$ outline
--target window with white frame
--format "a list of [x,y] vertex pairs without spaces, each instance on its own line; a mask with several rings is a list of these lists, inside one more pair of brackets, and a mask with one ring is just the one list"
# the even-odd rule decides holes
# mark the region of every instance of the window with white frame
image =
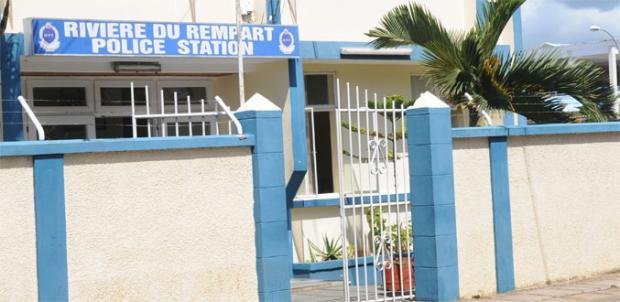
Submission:
[[335,79],[334,74],[328,73],[307,73],[304,77],[306,106],[307,126],[307,143],[310,168],[302,187],[305,195],[314,195],[334,192],[334,173],[333,169],[335,156],[333,156],[333,138],[334,132],[332,128],[335,123],[334,109],[335,99],[334,89],[335,85]]
[[[47,78],[26,78],[24,87],[26,98],[43,124],[47,139],[123,138],[132,137],[131,104],[132,93],[129,83],[134,82],[133,96],[136,106],[136,113],[146,113],[148,100],[148,110],[152,113],[159,113],[163,110],[171,114],[175,109],[173,97],[176,91],[178,102],[176,108],[177,112],[201,110],[202,104],[201,99],[205,100],[205,110],[213,109],[212,92],[212,82],[209,78],[201,80],[142,78],[138,79],[126,78],[66,78],[51,77]],[[147,120],[137,120],[139,137],[147,136]],[[179,135],[189,135],[189,122],[180,122],[179,127]],[[26,125],[27,136],[34,139],[36,135],[32,125]],[[202,123],[196,123],[191,125],[194,133],[202,133]],[[154,122],[151,128],[155,135],[160,135],[166,129],[159,129]],[[207,124],[206,134],[210,134],[214,121],[209,120]],[[173,123],[170,130],[170,123],[168,129],[170,135],[176,135]],[[187,97],[190,97],[191,105],[187,107]]]

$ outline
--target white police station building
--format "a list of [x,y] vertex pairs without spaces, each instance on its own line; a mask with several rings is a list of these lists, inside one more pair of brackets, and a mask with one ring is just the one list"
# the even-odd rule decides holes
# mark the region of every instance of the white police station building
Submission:
[[[430,89],[420,77],[424,70],[420,62],[421,50],[417,47],[378,51],[369,46],[365,33],[377,25],[381,17],[394,6],[409,2],[404,0],[247,0],[242,2],[244,25],[238,34],[236,24],[235,1],[197,0],[70,1],[21,0],[12,2],[7,31],[2,39],[1,57],[2,107],[0,138],[5,141],[36,139],[36,132],[16,98],[23,95],[43,125],[47,139],[87,139],[132,137],[131,94],[135,97],[136,112],[145,112],[147,105],[152,111],[199,110],[202,98],[212,107],[214,97],[219,96],[234,110],[240,105],[237,55],[240,50],[244,57],[245,96],[260,93],[282,109],[286,182],[301,185],[311,153],[315,153],[314,172],[327,175],[318,179],[318,192],[302,192],[317,194],[334,192],[338,185],[335,179],[335,121],[332,109],[337,98],[336,78],[381,96],[396,95],[413,98]],[[449,29],[465,30],[473,26],[477,10],[486,0],[412,0],[425,5]],[[522,49],[520,13],[517,13],[501,37],[499,49],[506,52]],[[138,136],[146,136],[147,126],[145,122],[138,125]],[[179,135],[189,135],[189,124],[180,126]],[[174,96],[181,100],[191,99],[174,109]],[[152,128],[154,135],[160,135],[169,129]],[[316,146],[310,147],[310,132],[314,135]],[[453,122],[463,123],[457,113]],[[208,131],[214,133],[216,125],[210,125]],[[315,110],[312,122],[308,111]]]

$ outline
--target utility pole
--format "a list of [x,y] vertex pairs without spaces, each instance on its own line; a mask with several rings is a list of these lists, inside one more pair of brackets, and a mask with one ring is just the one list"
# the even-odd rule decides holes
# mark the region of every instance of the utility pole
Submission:
[[236,23],[237,31],[238,63],[238,74],[239,90],[240,106],[245,103],[244,74],[244,67],[242,49],[242,39],[241,26],[242,20],[241,5],[240,0],[236,0]]

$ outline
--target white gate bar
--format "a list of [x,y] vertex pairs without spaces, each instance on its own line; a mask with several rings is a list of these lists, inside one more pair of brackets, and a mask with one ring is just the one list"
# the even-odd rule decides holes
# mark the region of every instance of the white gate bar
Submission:
[[[239,121],[231,111],[230,109],[223,101],[219,96],[215,96],[215,101],[219,104],[230,119],[229,124],[231,120],[234,124],[236,128],[237,132],[237,134],[242,135],[243,133],[243,129],[241,124]],[[229,127],[229,133],[230,131],[230,125]]]
[[[362,139],[361,130],[362,125],[361,120],[360,113],[359,109],[356,113],[357,135],[357,145],[358,155],[359,185],[360,196],[361,201],[361,205],[365,205],[363,185],[362,186],[363,179],[362,174],[363,176],[362,154],[363,156],[361,142]],[[368,286],[368,267],[366,259],[367,257],[367,247],[366,236],[362,236],[362,249],[364,276],[364,287],[365,299],[368,300],[369,299]],[[359,86],[356,85],[356,107],[360,109],[360,103]],[[360,207],[360,213],[362,218],[361,222],[362,226],[361,227],[363,231],[364,207]],[[357,250],[355,256],[357,260]],[[358,288],[360,282],[358,279]],[[355,211],[355,208],[352,209]]]
[[[350,187],[349,189],[352,195],[354,192],[354,183],[353,179],[354,172],[353,155],[355,154],[353,148],[353,142],[352,133],[353,128],[351,112],[351,103],[350,84],[351,83],[347,82],[347,109],[349,109],[347,113],[349,128],[348,134],[349,144],[349,156],[350,174],[349,181]],[[354,244],[354,250],[357,251],[357,236],[355,233],[357,230],[357,213],[356,208],[352,208],[353,214],[353,226],[354,234],[353,238]],[[354,258],[355,268],[355,276],[356,282],[359,282],[359,275],[358,258],[355,254]],[[359,286],[356,286],[356,293],[357,301],[360,301],[360,293]],[[343,235],[346,236],[346,233]],[[346,248],[348,249],[348,245]]]
[[[403,155],[403,157],[401,161],[402,165],[403,177],[407,180],[408,178],[407,171],[408,173],[408,163],[405,159],[407,154],[405,134],[409,135],[405,131],[405,118],[406,120],[404,104],[401,104],[401,131],[402,135],[401,140],[401,144]],[[409,251],[409,249],[412,245],[412,226],[410,231],[409,227],[410,219],[407,219],[407,235],[406,240],[409,256],[413,250]],[[409,298],[413,298],[413,279],[412,275],[413,273],[412,268],[413,267],[409,266]],[[409,184],[409,181],[406,181],[403,184],[403,192],[411,192],[407,188]],[[411,202],[410,197],[406,205],[410,206]],[[407,194],[404,198],[407,199]],[[410,215],[411,218],[411,212]]]
[[[376,257],[377,253],[375,245],[375,241],[376,235],[374,231],[374,201],[371,195],[370,200],[370,208],[371,220],[370,224],[371,234],[371,244],[373,259],[373,267],[374,265],[373,274],[374,280],[373,285],[375,300],[378,299],[378,281],[377,270],[380,266]],[[370,173],[371,166],[370,159],[370,144],[371,138],[370,134],[372,129],[369,117],[370,110],[365,110],[366,123],[366,127],[368,130],[366,134],[366,145],[368,161],[368,168]],[[369,194],[369,196],[372,192],[372,182],[370,174],[367,174],[367,182]],[[368,96],[368,90],[365,90],[365,100],[366,108],[370,108]],[[374,97],[376,101],[377,96],[375,92]]]
[[[343,157],[341,153],[338,155],[339,181],[340,188],[339,193],[340,214],[341,230],[343,238],[343,251],[345,250],[348,245],[345,219],[346,215],[345,205],[344,180],[343,174],[344,168]],[[343,265],[343,287],[345,299],[348,302],[350,298],[349,288],[348,265],[348,256],[346,252],[343,252],[342,263]],[[340,112],[341,105],[340,94],[340,80],[337,79],[336,91],[337,101],[336,120],[337,130],[342,126]],[[337,131],[337,150],[342,151],[343,144],[342,143],[342,131]]]
[[45,140],[45,135],[44,130],[40,122],[30,107],[27,103],[24,97],[20,95],[16,98],[26,113],[29,118],[33,123],[37,132],[38,141],[39,140]]

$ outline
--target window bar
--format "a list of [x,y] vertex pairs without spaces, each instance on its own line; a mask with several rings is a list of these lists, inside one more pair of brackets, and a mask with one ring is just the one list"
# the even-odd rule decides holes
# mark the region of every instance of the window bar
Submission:
[[150,104],[149,106],[150,101],[149,98],[148,85],[145,85],[145,95],[146,115],[150,117],[147,118],[147,134],[150,139],[151,136],[151,125],[150,108]]
[[130,90],[131,102],[132,124],[132,130],[133,138],[136,138],[137,136],[137,126],[135,114],[135,102],[134,87],[134,83],[132,82],[130,82],[130,86],[131,92]]
[[[406,148],[405,129],[405,111],[404,104],[401,104],[401,127],[402,131],[401,146],[403,154],[402,162],[402,166],[404,177],[407,180],[408,172],[408,162],[405,157],[408,156]],[[409,265],[409,298],[413,298],[413,280],[412,276],[414,272],[410,262]],[[412,250],[408,250],[411,245],[411,237],[413,229],[407,225],[407,231],[406,244],[407,242],[408,255],[411,256]],[[406,193],[411,191],[407,189],[410,181],[406,181],[403,184],[403,192]],[[407,205],[407,209],[411,209],[411,200],[409,200],[409,204]],[[408,194],[404,196],[411,196],[411,194]],[[410,219],[407,219],[408,225]],[[409,217],[411,217],[411,213],[409,213]],[[405,197],[406,202],[407,197]]]
[[201,113],[203,114],[201,117],[201,124],[202,136],[205,136],[206,134],[205,117],[204,118],[205,108],[205,100],[203,99],[201,99]]
[[[165,113],[165,110],[164,93],[163,89],[161,90],[160,91],[160,101],[161,111],[162,117]],[[166,137],[167,135],[167,124],[164,117],[161,118],[162,129],[162,133],[163,137]]]
[[[174,114],[177,115],[178,113],[178,98],[176,90],[174,93]],[[179,127],[178,116],[175,116],[175,136],[179,137]]]
[[[361,145],[362,137],[361,130],[362,128],[360,112],[360,101],[359,86],[356,85],[356,109],[357,136],[358,164],[359,175],[358,184],[360,195],[361,204],[360,211],[360,217],[362,218],[360,223],[363,231],[363,226],[365,206],[365,199],[364,190],[362,186],[363,180],[363,167],[362,158],[363,154]],[[364,281],[364,287],[365,299],[369,301],[368,284],[368,276],[367,253],[366,254],[367,247],[366,236],[362,236],[362,251]],[[360,285],[359,279],[357,282],[358,286]],[[357,260],[357,250],[355,256]],[[371,196],[368,197],[372,198]]]
[[[193,132],[192,125],[191,117],[192,116],[188,117],[188,128],[189,136],[193,136]],[[188,114],[191,114],[191,99],[189,94],[187,97],[187,110]]]
[[[347,90],[347,120],[349,127],[348,135],[349,159],[350,174],[349,179],[349,190],[353,206],[355,205],[354,176],[354,167],[353,160],[354,154],[353,149],[352,136],[353,128],[351,110],[351,101],[350,84],[348,81],[346,86]],[[354,251],[357,251],[357,238],[356,234],[357,230],[357,225],[356,208],[352,207],[353,215],[353,231]],[[355,273],[356,283],[359,283],[359,274],[358,259],[356,255],[354,255]],[[359,286],[356,286],[357,300],[360,301],[360,293]],[[343,248],[343,253],[348,250],[348,245],[345,250]],[[346,232],[344,235],[346,236]]]
[[[339,206],[341,228],[341,232],[343,235],[343,250],[346,250],[348,243],[346,233],[347,235],[346,218],[346,213],[344,195],[344,177],[342,172],[344,167],[343,160],[343,155],[341,151],[337,156],[338,160],[338,166],[340,173],[338,173],[340,190],[339,191],[339,200],[340,208]],[[337,137],[337,150],[342,150],[342,134],[341,111],[340,83],[339,79],[336,79],[337,99],[336,117]],[[347,253],[343,253],[342,261],[343,269],[343,286],[345,299],[348,302],[350,299]]]
[[315,121],[314,108],[310,107],[311,120],[312,142],[312,146],[313,166],[314,188],[314,193],[317,198],[319,193],[318,182],[317,163],[316,150],[316,146],[315,139],[316,141],[315,132]]

